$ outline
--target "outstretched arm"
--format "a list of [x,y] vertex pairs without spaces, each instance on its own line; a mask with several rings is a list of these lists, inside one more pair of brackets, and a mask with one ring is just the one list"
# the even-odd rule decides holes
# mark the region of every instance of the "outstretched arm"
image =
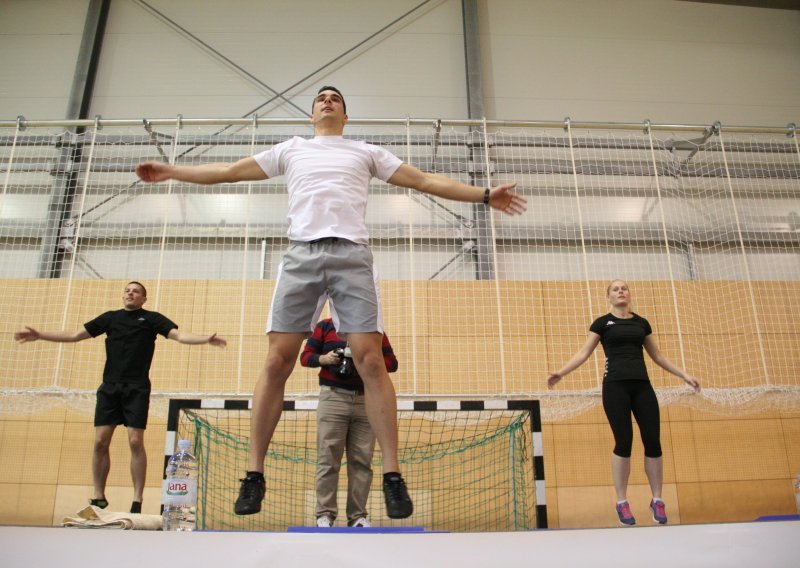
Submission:
[[85,328],[75,331],[41,332],[31,327],[26,326],[25,331],[15,332],[14,339],[20,343],[30,342],[38,340],[42,340],[54,342],[78,342],[92,337]]
[[699,380],[676,366],[660,351],[652,334],[645,337],[644,346],[652,360],[661,367],[681,379],[694,389],[695,392],[699,392],[701,388]]
[[254,181],[267,179],[267,176],[253,157],[246,157],[234,163],[224,163],[206,164],[198,166],[177,166],[157,161],[150,161],[138,164],[136,168],[136,175],[145,182],[158,182],[171,179],[191,183],[202,184],[233,183],[243,181]]
[[[402,164],[387,182],[391,184],[414,189],[421,192],[456,201],[479,203],[484,202],[485,188],[471,186],[441,175],[423,172],[416,168],[407,164]],[[521,214],[526,210],[526,199],[512,191],[516,183],[503,184],[491,189],[488,206],[510,215]]]
[[168,338],[183,344],[195,345],[207,343],[219,347],[224,347],[228,344],[226,340],[215,333],[209,336],[203,335],[197,335],[189,332],[181,331],[176,328],[172,328],[168,334]]
[[589,332],[586,342],[572,358],[557,372],[550,373],[547,380],[548,388],[552,388],[565,376],[576,369],[586,361],[598,344],[600,340],[600,336],[593,332]]

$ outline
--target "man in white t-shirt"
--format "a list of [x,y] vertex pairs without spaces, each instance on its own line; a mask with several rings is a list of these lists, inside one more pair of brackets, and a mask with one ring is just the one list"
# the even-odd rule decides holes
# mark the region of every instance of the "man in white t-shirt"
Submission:
[[241,515],[259,513],[265,491],[264,458],[282,412],[285,384],[293,369],[303,343],[315,326],[326,292],[335,306],[339,321],[333,322],[340,335],[347,338],[356,367],[365,384],[367,416],[383,452],[384,494],[389,518],[407,518],[414,508],[399,470],[397,447],[396,395],[382,357],[383,328],[377,276],[369,246],[365,215],[370,178],[456,201],[482,203],[508,214],[519,214],[526,210],[526,200],[512,191],[516,184],[503,184],[492,189],[470,186],[444,176],[424,172],[405,163],[384,148],[342,137],[347,119],[345,99],[336,87],[322,86],[313,102],[311,121],[316,135],[312,139],[292,138],[254,156],[228,164],[177,166],[153,161],[137,165],[136,173],[146,183],[173,179],[190,183],[209,184],[257,181],[285,175],[289,196],[288,215],[290,244],[281,263],[267,325],[269,350],[253,396],[248,472],[242,482],[234,512]]

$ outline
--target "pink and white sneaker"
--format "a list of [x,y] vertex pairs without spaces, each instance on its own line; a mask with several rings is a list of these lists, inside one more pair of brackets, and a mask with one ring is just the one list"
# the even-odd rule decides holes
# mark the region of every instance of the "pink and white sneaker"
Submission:
[[667,519],[664,502],[661,500],[651,500],[649,507],[652,513],[653,521],[659,524],[667,524]]
[[631,511],[629,503],[625,501],[616,505],[616,510],[620,523],[626,526],[631,526],[636,524],[636,520]]

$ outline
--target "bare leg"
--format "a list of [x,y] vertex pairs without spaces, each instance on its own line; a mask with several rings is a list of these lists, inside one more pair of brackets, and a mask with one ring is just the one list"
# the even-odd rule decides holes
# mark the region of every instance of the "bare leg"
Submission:
[[651,490],[654,499],[662,499],[663,474],[663,457],[653,458],[645,457],[645,470]]
[[630,458],[624,458],[612,453],[612,476],[617,496],[617,500],[620,501],[627,500],[627,489],[630,472]]
[[134,489],[133,501],[143,502],[143,492],[146,480],[147,460],[146,450],[144,444],[144,430],[130,427],[127,430],[131,456],[130,468]]
[[281,417],[286,382],[297,361],[298,355],[306,334],[269,332],[269,351],[254,391],[251,425],[249,459],[248,471],[264,472],[264,459],[276,427]]
[[112,425],[96,426],[96,434],[93,448],[92,463],[93,485],[93,499],[105,499],[105,490],[107,479],[110,469],[110,463],[109,448],[112,438],[116,426]]
[[383,472],[400,472],[398,457],[397,406],[395,390],[387,372],[382,353],[382,333],[349,333],[347,337],[356,367],[365,384],[365,400],[367,416],[371,427],[380,445],[383,456]]

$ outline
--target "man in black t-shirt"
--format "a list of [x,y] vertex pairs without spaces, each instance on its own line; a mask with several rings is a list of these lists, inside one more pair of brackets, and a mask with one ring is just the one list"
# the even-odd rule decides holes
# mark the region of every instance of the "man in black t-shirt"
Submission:
[[134,488],[134,497],[130,512],[140,513],[146,476],[147,460],[143,438],[148,418],[150,389],[149,372],[154,352],[157,335],[189,345],[206,343],[223,348],[227,343],[225,339],[216,335],[197,335],[179,330],[176,324],[159,313],[142,309],[147,300],[146,289],[140,282],[132,281],[126,285],[123,297],[124,309],[106,312],[85,324],[82,329],[75,331],[41,332],[31,327],[14,334],[14,338],[21,343],[39,340],[58,342],[77,342],[106,333],[106,360],[102,383],[98,389],[94,423],[96,431],[92,461],[94,495],[90,503],[101,508],[109,506],[105,496],[105,488],[110,466],[109,446],[116,426],[122,424],[127,427],[131,456],[131,472]]

